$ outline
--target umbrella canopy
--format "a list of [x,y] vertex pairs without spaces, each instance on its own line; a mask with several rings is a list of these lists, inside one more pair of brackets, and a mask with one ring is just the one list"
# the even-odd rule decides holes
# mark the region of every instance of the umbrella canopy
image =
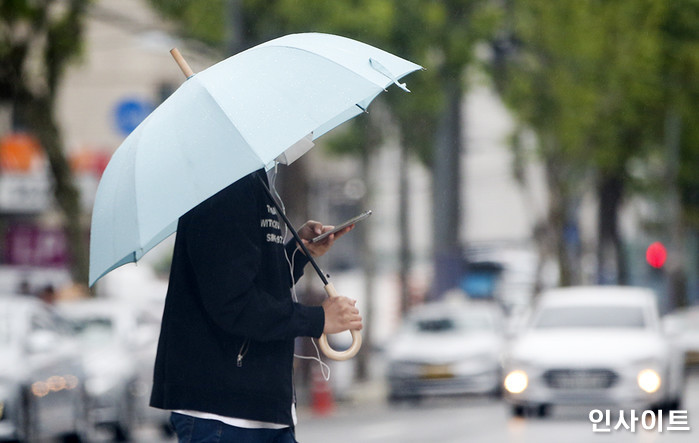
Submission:
[[367,44],[334,35],[311,33],[285,36],[244,51],[192,76],[133,131],[113,155],[100,181],[93,209],[90,246],[90,286],[110,271],[124,264],[137,261],[148,251],[174,232],[180,216],[230,184],[258,169],[272,166],[276,161],[289,164],[313,146],[313,141],[333,128],[365,111],[371,101],[393,83],[407,90],[397,79],[422,67]]

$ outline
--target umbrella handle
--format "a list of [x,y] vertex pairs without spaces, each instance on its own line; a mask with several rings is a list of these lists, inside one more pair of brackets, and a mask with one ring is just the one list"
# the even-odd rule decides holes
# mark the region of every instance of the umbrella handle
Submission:
[[[358,352],[362,343],[362,337],[359,331],[355,330],[351,330],[352,338],[353,339],[351,347],[344,351],[337,351],[331,348],[328,342],[326,334],[322,334],[319,340],[319,344],[320,348],[327,357],[334,360],[341,361],[347,360],[355,356]],[[329,297],[335,297],[339,295],[330,281],[324,288]]]

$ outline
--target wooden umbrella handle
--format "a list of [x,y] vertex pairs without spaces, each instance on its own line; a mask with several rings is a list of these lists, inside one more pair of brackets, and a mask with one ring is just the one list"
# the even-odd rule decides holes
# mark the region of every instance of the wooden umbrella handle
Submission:
[[174,48],[169,51],[173,57],[182,71],[186,78],[190,78],[195,74],[187,62],[181,54],[177,48]]
[[[337,351],[331,348],[328,342],[326,334],[322,334],[319,340],[319,345],[321,350],[328,358],[339,361],[347,360],[355,356],[358,352],[362,343],[362,337],[359,331],[355,330],[350,330],[353,339],[352,344],[346,351]],[[339,296],[332,283],[329,283],[324,287],[329,297]]]

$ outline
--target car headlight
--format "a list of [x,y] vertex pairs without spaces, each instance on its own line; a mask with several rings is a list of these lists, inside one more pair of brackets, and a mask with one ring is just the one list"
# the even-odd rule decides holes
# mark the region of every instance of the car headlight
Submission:
[[504,388],[509,392],[513,394],[517,394],[521,393],[525,391],[528,385],[528,377],[525,371],[519,370],[515,370],[508,373],[504,380]]
[[637,378],[637,382],[639,387],[644,391],[650,394],[655,393],[660,387],[662,382],[659,374],[655,370],[651,369],[643,369],[638,373]]

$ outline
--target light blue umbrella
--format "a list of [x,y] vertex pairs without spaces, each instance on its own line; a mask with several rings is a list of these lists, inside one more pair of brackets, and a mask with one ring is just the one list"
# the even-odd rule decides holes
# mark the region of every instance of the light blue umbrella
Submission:
[[177,220],[189,210],[232,183],[256,170],[273,165],[276,161],[288,164],[313,146],[313,141],[333,128],[365,111],[374,98],[392,84],[408,89],[397,80],[421,66],[366,44],[335,35],[308,33],[290,35],[273,40],[240,53],[190,77],[131,133],[113,155],[100,181],[92,213],[89,286],[116,267],[138,260],[149,250],[176,231]]

